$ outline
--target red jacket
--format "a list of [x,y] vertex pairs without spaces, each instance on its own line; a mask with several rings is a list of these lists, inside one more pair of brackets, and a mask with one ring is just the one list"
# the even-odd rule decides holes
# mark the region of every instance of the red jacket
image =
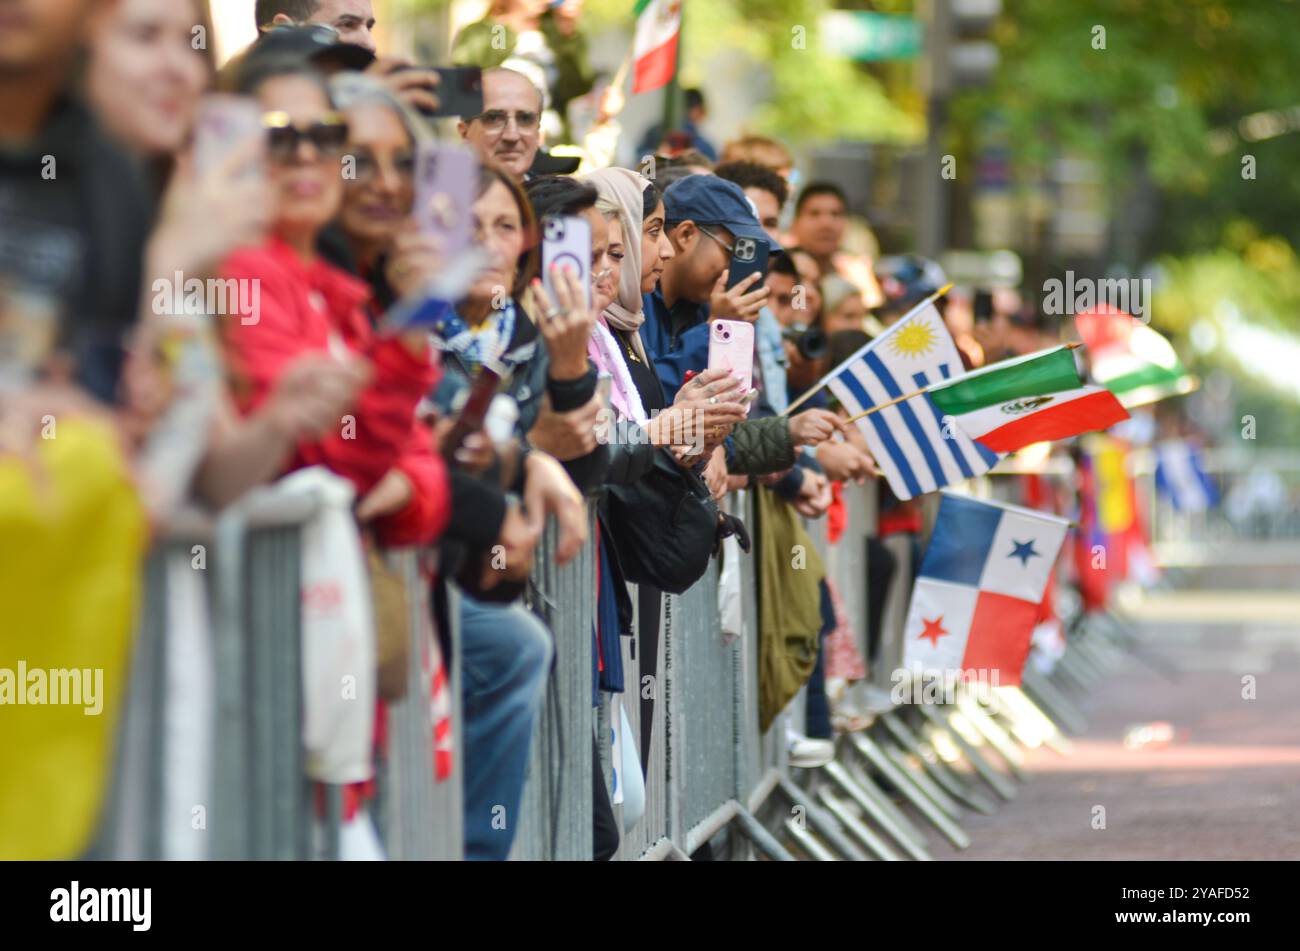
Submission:
[[449,483],[442,458],[433,452],[431,432],[414,417],[418,401],[436,384],[439,373],[431,357],[417,358],[398,340],[377,337],[361,308],[370,291],[364,283],[320,259],[305,263],[289,245],[274,237],[262,245],[234,251],[222,267],[222,278],[258,281],[256,294],[239,295],[257,304],[241,315],[222,318],[227,355],[235,382],[235,399],[241,413],[250,413],[270,395],[278,378],[295,359],[309,352],[331,352],[331,338],[369,360],[374,375],[350,411],[356,422],[317,440],[299,443],[288,469],[322,465],[353,482],[360,500],[394,466],[407,477],[414,489],[412,501],[400,511],[375,521],[380,543],[392,547],[429,543],[441,533],[449,517]]

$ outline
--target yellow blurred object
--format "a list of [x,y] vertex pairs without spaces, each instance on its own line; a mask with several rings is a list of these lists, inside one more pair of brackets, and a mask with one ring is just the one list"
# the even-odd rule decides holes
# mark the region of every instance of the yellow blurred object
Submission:
[[1120,535],[1130,530],[1134,520],[1132,491],[1127,468],[1127,451],[1122,443],[1109,437],[1100,437],[1094,457],[1095,463],[1098,521],[1100,529],[1108,535]]
[[[35,449],[39,462],[0,457],[0,605],[4,605],[0,641],[0,859],[73,859],[85,851],[96,828],[111,773],[114,736],[125,693],[147,530],[145,514],[132,484],[114,431],[106,423],[60,418],[56,438],[40,440]],[[73,671],[86,672],[89,690],[97,677],[102,685],[98,697],[51,703],[61,678],[66,692]]]

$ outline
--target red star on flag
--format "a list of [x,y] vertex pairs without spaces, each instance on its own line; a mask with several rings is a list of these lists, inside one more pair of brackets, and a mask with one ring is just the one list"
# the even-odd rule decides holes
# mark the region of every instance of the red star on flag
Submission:
[[924,629],[919,639],[931,639],[932,645],[937,647],[937,642],[940,637],[951,633],[942,627],[943,616],[942,615],[932,620],[922,618]]

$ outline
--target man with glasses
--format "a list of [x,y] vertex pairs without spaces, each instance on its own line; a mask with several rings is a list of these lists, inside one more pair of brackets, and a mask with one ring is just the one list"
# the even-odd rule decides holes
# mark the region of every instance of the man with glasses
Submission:
[[482,162],[495,164],[520,181],[524,180],[532,167],[540,145],[540,122],[543,105],[542,94],[527,77],[516,71],[502,67],[485,70],[482,77],[483,111],[478,116],[462,117],[458,127],[461,137],[474,148]]
[[656,289],[644,298],[646,320],[641,330],[644,345],[654,361],[669,401],[680,387],[686,370],[701,371],[707,366],[708,345],[707,322],[710,316],[753,322],[769,293],[755,273],[728,290],[725,286],[736,238],[769,241],[755,215],[751,204],[737,184],[709,175],[692,175],[672,184],[664,193],[667,233],[676,254],[666,264]]

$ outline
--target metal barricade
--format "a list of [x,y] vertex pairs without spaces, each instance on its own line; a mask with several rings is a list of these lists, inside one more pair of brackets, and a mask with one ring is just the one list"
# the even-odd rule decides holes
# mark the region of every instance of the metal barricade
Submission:
[[144,597],[117,751],[114,778],[98,852],[113,858],[304,858],[309,852],[311,815],[308,784],[303,776],[301,663],[299,645],[299,531],[318,506],[314,496],[281,494],[230,508],[215,524],[195,514],[180,517],[146,560]]
[[556,565],[557,529],[554,523],[549,524],[537,549],[532,584],[534,609],[546,621],[554,636],[555,656],[543,709],[534,735],[512,858],[523,860],[590,860],[592,856],[592,739],[595,721],[592,699],[592,645],[596,598],[595,527],[593,506],[589,513],[591,539],[568,565]]
[[[144,591],[125,707],[116,747],[114,777],[93,857],[129,859],[301,859],[338,856],[342,787],[323,787],[324,822],[316,823],[317,788],[305,774],[300,598],[301,529],[320,507],[314,493],[279,491],[273,487],[230,507],[216,522],[190,513],[175,520],[146,561]],[[459,767],[449,783],[434,784],[428,677],[421,662],[430,630],[427,581],[421,577],[413,551],[389,555],[407,583],[412,638],[411,669],[407,698],[389,707],[389,747],[377,777],[381,795],[376,818],[392,858],[456,858],[462,853]],[[449,660],[454,726],[459,727],[459,664]]]
[[[762,834],[751,814],[776,785],[783,746],[784,722],[779,718],[767,737],[759,737],[757,691],[757,603],[754,556],[740,555],[741,635],[732,642],[722,636],[718,603],[718,566],[715,562],[697,584],[683,594],[663,596],[657,664],[659,678],[643,685],[628,677],[627,684],[656,691],[655,717],[648,761],[642,764],[645,782],[645,812],[641,819],[623,833],[617,859],[684,859],[735,819],[740,819],[750,834]],[[641,746],[640,694],[631,689],[621,698],[633,735],[622,740]],[[753,534],[752,498],[744,491],[729,498],[729,510],[743,519]],[[606,696],[600,719],[603,736],[608,738],[615,705]],[[625,670],[636,670],[630,645],[624,644]],[[621,829],[622,809],[614,808]]]
[[[432,629],[428,579],[421,570],[418,551],[406,550],[387,553],[388,562],[402,577],[409,595],[409,665],[405,697],[387,705],[388,741],[377,768],[378,788],[375,818],[390,860],[457,860],[464,855],[463,810],[463,739],[462,735],[460,665],[443,656],[452,724],[453,767],[450,776],[440,782],[435,779],[433,706],[432,661],[436,632]],[[460,656],[458,593],[449,585],[449,612],[452,659]]]

